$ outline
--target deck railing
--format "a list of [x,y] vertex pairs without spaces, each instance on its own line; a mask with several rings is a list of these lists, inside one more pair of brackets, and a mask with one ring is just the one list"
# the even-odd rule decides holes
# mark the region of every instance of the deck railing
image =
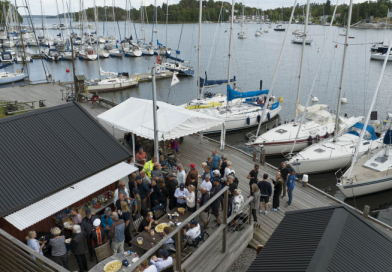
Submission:
[[[40,254],[35,251],[17,239],[6,232],[0,228],[0,271],[18,271],[25,272],[31,271],[54,272],[56,271],[61,272],[68,272],[68,271],[51,260]],[[33,259],[32,255],[37,259]]]

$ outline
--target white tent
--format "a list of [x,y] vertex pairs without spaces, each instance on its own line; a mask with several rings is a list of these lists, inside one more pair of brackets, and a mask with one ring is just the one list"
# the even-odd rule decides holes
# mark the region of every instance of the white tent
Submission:
[[[225,132],[224,121],[195,111],[172,105],[157,100],[158,137],[159,141],[168,140],[186,136],[200,132],[212,127],[222,125],[221,140],[221,148],[224,148],[224,138]],[[154,140],[153,101],[149,100],[134,98],[132,97],[111,109],[99,115],[97,120],[103,121],[115,128],[123,131],[132,133],[142,137]]]

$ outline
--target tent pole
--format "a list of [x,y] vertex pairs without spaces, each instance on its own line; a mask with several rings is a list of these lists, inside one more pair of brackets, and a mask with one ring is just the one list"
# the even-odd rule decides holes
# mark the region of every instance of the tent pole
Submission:
[[132,145],[133,152],[134,162],[136,162],[136,158],[135,147],[136,142],[135,144],[135,136],[133,132],[132,135],[132,139],[133,147]]
[[156,66],[155,63],[151,71],[152,78],[152,82],[153,102],[153,110],[154,130],[154,156],[158,158],[159,158],[159,150],[158,133],[157,114],[156,95],[156,80],[155,76],[156,70]]

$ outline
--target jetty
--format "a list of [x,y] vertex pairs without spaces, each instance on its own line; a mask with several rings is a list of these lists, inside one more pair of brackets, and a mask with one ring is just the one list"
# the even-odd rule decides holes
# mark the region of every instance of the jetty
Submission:
[[[342,204],[364,217],[367,221],[375,226],[387,235],[392,238],[392,227],[368,215],[368,211],[362,212],[307,183],[297,180],[293,195],[293,202],[291,206],[286,205],[287,198],[281,199],[280,212],[257,213],[258,220],[257,224],[247,224],[243,230],[233,232],[227,231],[225,226],[217,229],[188,257],[176,261],[176,268],[180,267],[186,271],[199,272],[226,271],[235,261],[240,254],[248,245],[256,249],[260,245],[264,245],[270,237],[284,217],[286,212],[307,209],[338,205]],[[179,144],[179,152],[176,160],[186,166],[194,162],[199,173],[202,173],[201,163],[206,161],[212,150],[217,149],[220,156],[225,155],[232,164],[231,169],[235,171],[236,176],[239,180],[239,187],[246,201],[242,207],[250,217],[249,223],[253,221],[251,216],[247,199],[250,194],[249,189],[249,180],[245,178],[253,168],[255,163],[260,163],[259,178],[260,180],[265,172],[271,177],[275,177],[277,170],[274,166],[259,162],[259,158],[227,144],[223,150],[219,150],[220,146],[218,141],[198,135],[186,136]],[[20,87],[0,89],[0,100],[9,101],[35,101],[44,100],[47,107],[68,103],[61,97],[65,87],[55,83],[32,85]],[[102,97],[100,101],[94,102],[87,100],[79,104],[95,118],[117,104]],[[121,141],[125,133],[116,130],[104,123],[100,124]],[[133,271],[135,267],[133,266],[125,271]],[[225,246],[226,250],[222,250]]]

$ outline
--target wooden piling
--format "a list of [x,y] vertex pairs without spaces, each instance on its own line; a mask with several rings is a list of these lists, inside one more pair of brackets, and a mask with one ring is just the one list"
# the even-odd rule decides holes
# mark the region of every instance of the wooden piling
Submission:
[[364,218],[368,218],[369,217],[370,207],[371,206],[365,205],[364,208],[363,212],[363,216]]
[[256,156],[256,155],[257,154],[255,150],[253,153],[253,161],[257,161]]

